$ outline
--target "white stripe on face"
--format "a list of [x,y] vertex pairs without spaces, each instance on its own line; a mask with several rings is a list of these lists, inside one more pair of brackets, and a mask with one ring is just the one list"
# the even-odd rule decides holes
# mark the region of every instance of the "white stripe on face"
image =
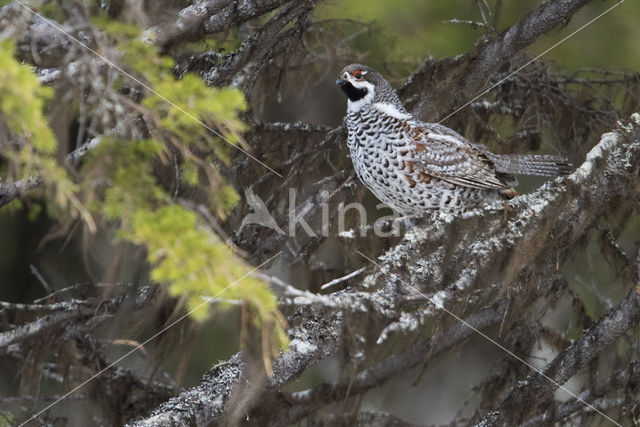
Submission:
[[361,99],[354,101],[348,100],[348,113],[354,113],[360,111],[364,106],[371,103],[375,94],[375,87],[372,83],[364,81],[354,81],[354,79],[349,79],[349,82],[355,87],[359,89],[367,89],[367,95]]

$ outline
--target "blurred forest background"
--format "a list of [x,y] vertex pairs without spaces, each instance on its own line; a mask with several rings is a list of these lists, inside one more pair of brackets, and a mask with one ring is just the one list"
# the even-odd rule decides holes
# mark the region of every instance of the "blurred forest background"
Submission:
[[[243,22],[231,21],[218,31],[169,39],[171,26],[188,0],[49,1],[24,2],[209,126],[207,130],[133,80],[116,71],[14,2],[0,0],[0,103],[0,184],[9,185],[39,173],[38,186],[0,206],[0,291],[2,332],[59,314],[41,306],[60,303],[84,316],[78,324],[68,319],[40,327],[62,327],[53,335],[35,333],[1,348],[0,373],[0,425],[21,422],[196,307],[208,297],[224,294],[117,364],[131,375],[160,384],[150,392],[134,380],[117,385],[147,396],[119,407],[116,383],[91,383],[33,421],[65,425],[118,425],[145,415],[179,391],[201,384],[203,373],[243,349],[269,374],[280,350],[296,340],[285,326],[298,314],[292,289],[277,285],[275,277],[299,289],[321,294],[320,285],[370,265],[353,251],[359,248],[374,259],[400,240],[366,237],[352,242],[333,235],[318,242],[304,237],[275,239],[257,226],[240,226],[250,208],[244,194],[249,187],[283,215],[287,202],[270,172],[220,139],[219,134],[263,161],[299,188],[298,201],[307,200],[327,178],[352,179],[350,188],[329,187],[347,202],[360,199],[370,208],[378,202],[354,178],[340,130],[347,101],[334,84],[338,72],[347,63],[362,62],[378,70],[398,88],[426,61],[469,53],[481,39],[492,40],[541,5],[541,1],[479,0],[326,0],[298,10],[271,7]],[[628,0],[517,74],[521,77],[488,94],[489,102],[522,95],[524,101],[548,97],[518,116],[462,112],[444,123],[497,152],[530,152],[566,154],[577,167],[604,133],[638,109],[640,98],[640,2]],[[479,336],[474,336],[426,364],[407,370],[357,398],[357,406],[372,413],[391,413],[400,424],[371,420],[380,425],[471,423],[492,389],[482,387],[483,378],[500,375],[503,352]],[[560,270],[570,294],[584,305],[578,317],[573,299],[558,296],[551,311],[542,310],[540,324],[558,331],[553,345],[536,341],[524,354],[535,367],[543,368],[564,345],[579,337],[581,330],[617,306],[630,289],[626,278],[634,275],[603,258],[600,247],[605,235],[626,258],[635,260],[640,232],[636,202],[606,212],[609,228],[600,223],[586,229],[576,250],[563,258]],[[394,351],[384,346],[359,366],[351,362],[358,344],[348,345],[282,386],[286,394],[348,377]],[[491,77],[491,84],[614,5],[613,1],[589,1],[559,27],[548,30]],[[238,68],[228,56],[257,34],[269,41],[268,24],[289,13],[278,34],[301,32],[300,41],[238,50]],[[637,328],[600,362],[614,369],[637,356]],[[416,107],[419,118],[437,121],[454,110],[448,104],[430,110]],[[276,254],[261,276],[250,276],[228,291],[224,289]],[[578,393],[597,368],[573,378],[566,386]],[[534,191],[545,181],[521,178],[520,192]],[[626,423],[638,415],[622,411],[612,416]],[[285,142],[287,122],[300,132]],[[285,161],[296,156],[315,160],[300,164]],[[403,100],[416,105],[414,94],[403,92]],[[587,418],[594,425],[607,425],[607,419]],[[73,154],[89,143],[88,154]],[[427,321],[425,331],[440,331]],[[358,287],[358,278],[343,283]],[[555,106],[569,93],[564,107]],[[25,114],[24,124],[14,114]]]

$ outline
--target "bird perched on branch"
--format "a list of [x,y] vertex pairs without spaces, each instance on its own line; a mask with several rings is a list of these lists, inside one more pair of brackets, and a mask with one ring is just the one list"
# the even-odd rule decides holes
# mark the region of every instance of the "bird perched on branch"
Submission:
[[348,106],[346,119],[348,134],[348,144],[355,169],[361,181],[381,200],[403,215],[413,216],[422,215],[432,209],[445,213],[456,213],[501,199],[510,199],[518,193],[512,187],[517,183],[513,174],[544,176],[550,177],[564,175],[570,172],[571,166],[565,157],[549,155],[500,155],[491,153],[481,145],[472,143],[456,132],[440,124],[420,122],[407,111],[388,82],[377,72],[365,65],[351,63],[342,70],[336,83],[348,97]]

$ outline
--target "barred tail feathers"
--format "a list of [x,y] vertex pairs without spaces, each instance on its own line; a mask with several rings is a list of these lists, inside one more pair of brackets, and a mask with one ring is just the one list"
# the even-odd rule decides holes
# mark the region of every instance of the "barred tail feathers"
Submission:
[[551,177],[566,175],[572,172],[573,166],[566,157],[562,156],[548,155],[521,155],[517,154],[497,155],[494,154],[490,159],[493,161],[496,172],[505,174],[528,175]]

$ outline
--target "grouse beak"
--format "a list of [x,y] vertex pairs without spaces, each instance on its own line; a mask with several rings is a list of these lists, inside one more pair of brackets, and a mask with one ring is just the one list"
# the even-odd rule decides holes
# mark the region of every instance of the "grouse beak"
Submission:
[[345,85],[349,83],[347,80],[341,78],[337,78],[339,79],[336,79],[335,84],[341,88]]

